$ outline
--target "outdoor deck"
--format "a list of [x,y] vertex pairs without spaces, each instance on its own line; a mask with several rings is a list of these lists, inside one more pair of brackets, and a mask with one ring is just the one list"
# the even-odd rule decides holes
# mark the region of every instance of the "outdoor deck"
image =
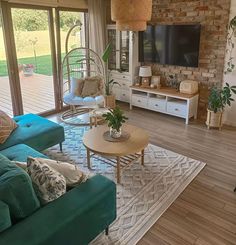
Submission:
[[[21,87],[23,102],[24,112],[25,114],[30,113],[39,113],[50,110],[55,108],[53,83],[53,79],[52,76],[48,76],[39,74],[35,74],[31,76],[26,77],[22,74],[20,74]],[[12,111],[11,98],[9,81],[9,77],[0,77],[0,110],[5,111],[8,115],[12,116]]]

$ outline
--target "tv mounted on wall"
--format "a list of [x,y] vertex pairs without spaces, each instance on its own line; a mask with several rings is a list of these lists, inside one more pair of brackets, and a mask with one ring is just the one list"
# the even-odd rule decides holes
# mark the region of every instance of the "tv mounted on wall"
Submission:
[[147,62],[163,64],[182,66],[189,67],[198,67],[199,50],[200,42],[200,38],[201,24],[195,24],[193,25],[148,25],[147,30],[143,32],[139,32],[139,62]]

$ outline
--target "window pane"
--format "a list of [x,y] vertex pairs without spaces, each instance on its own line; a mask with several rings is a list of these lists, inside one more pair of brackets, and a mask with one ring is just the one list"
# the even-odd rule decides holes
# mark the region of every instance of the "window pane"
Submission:
[[13,116],[12,103],[10,89],[8,73],[6,60],[6,56],[4,42],[2,26],[2,17],[0,12],[0,110],[2,110],[8,114],[8,115]]
[[24,113],[41,113],[55,108],[54,93],[53,81],[52,60],[50,43],[49,28],[48,11],[44,10],[26,9],[12,8],[12,14],[14,33],[17,55],[20,81],[23,103]]

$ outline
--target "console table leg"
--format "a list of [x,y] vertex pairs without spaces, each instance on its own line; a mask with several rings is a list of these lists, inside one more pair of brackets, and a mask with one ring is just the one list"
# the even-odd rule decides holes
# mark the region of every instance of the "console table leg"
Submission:
[[117,157],[117,183],[120,183],[120,157]]
[[87,165],[90,170],[91,168],[90,155],[90,151],[87,147]]
[[141,152],[141,165],[144,165],[144,148]]

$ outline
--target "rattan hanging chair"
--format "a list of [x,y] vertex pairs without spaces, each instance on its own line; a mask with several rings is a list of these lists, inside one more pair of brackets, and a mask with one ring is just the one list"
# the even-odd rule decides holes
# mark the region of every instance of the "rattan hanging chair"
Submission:
[[[90,49],[86,48],[75,48],[68,52],[64,58],[62,64],[61,72],[61,76],[63,96],[63,101],[65,104],[70,106],[70,109],[63,113],[61,117],[62,121],[70,124],[79,125],[88,125],[88,120],[85,122],[81,122],[81,120],[76,120],[80,115],[88,113],[92,110],[96,108],[104,106],[104,87],[105,71],[103,63],[101,59],[97,53]],[[97,90],[93,90],[96,85],[97,83]],[[86,91],[84,91],[86,86]],[[88,89],[92,89],[91,91]]]

